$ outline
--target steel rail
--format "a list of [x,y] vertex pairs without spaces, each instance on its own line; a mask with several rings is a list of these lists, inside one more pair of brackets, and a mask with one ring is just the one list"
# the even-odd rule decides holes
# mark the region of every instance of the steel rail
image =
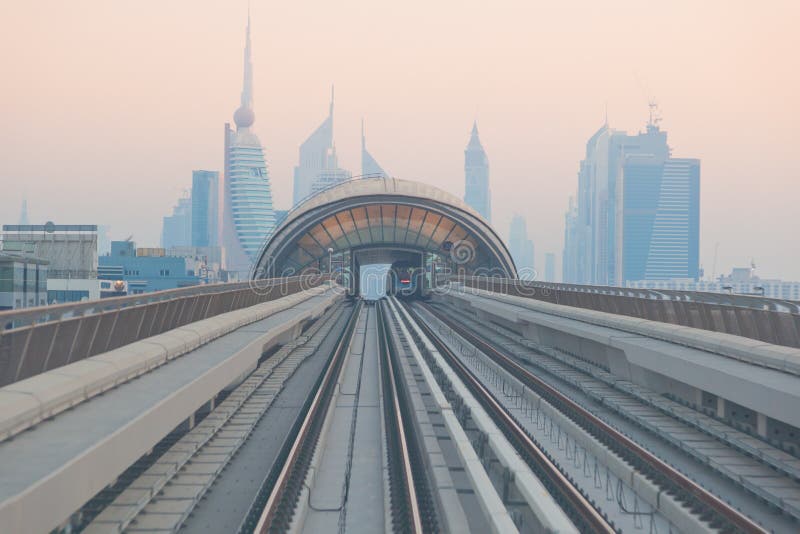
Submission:
[[507,355],[472,332],[451,320],[427,304],[423,304],[426,310],[520,380],[528,387],[540,394],[584,428],[595,434],[602,441],[624,456],[632,457],[636,462],[648,468],[677,490],[688,494],[716,516],[740,531],[765,534],[769,532],[748,517],[719,498],[586,409],[541,379]]
[[326,412],[326,408],[331,398],[347,352],[361,309],[361,302],[354,309],[330,359],[325,372],[321,379],[301,425],[278,475],[270,491],[269,496],[253,531],[259,534],[265,534],[271,531],[287,498],[293,500],[296,496],[289,495],[290,483],[293,479],[305,477],[306,466],[301,466],[302,456],[313,451]]
[[534,441],[530,436],[496,399],[482,383],[460,360],[413,308],[406,306],[407,311],[438,351],[446,360],[477,399],[494,419],[521,455],[551,490],[557,492],[561,502],[569,505],[565,510],[581,531],[599,533],[612,533],[617,532],[614,527],[565,475]]
[[[402,411],[397,382],[399,378],[393,365],[389,335],[386,325],[385,308],[380,301],[377,308],[378,321],[379,349],[381,359],[381,372],[384,386],[389,390],[383,392],[384,396],[389,395],[389,399],[384,398],[384,403],[386,414],[390,419],[387,426],[395,432],[398,448],[390,443],[389,457],[391,461],[397,462],[397,458],[391,458],[399,453],[399,466],[402,473],[402,488],[405,504],[403,512],[404,518],[402,531],[417,534],[422,534],[423,530],[419,503],[417,494],[409,449],[409,441],[405,430],[406,422]],[[393,439],[387,436],[387,441]],[[399,510],[392,510],[393,514]]]

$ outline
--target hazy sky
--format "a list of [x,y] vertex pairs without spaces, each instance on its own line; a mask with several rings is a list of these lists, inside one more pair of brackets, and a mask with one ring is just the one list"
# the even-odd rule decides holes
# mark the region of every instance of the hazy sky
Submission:
[[[800,2],[676,1],[405,1],[360,0],[252,2],[256,130],[265,146],[277,207],[288,207],[298,146],[326,115],[331,82],[336,86],[335,137],[342,167],[360,171],[360,118],[366,117],[369,149],[387,171],[398,177],[426,181],[463,197],[463,152],[475,118],[490,159],[494,224],[505,238],[513,212],[524,214],[536,247],[537,267],[543,268],[545,251],[556,251],[560,270],[564,215],[588,137],[602,124],[606,104],[611,127],[633,132],[645,127],[649,97],[658,100],[674,156],[701,158],[701,264],[711,273],[715,244],[719,242],[718,274],[755,259],[761,275],[800,280],[797,210],[800,199],[800,29]],[[190,187],[192,169],[222,169],[223,127],[239,104],[246,1],[1,1],[0,17],[0,222],[17,223],[22,196],[27,196],[32,223],[110,224],[113,238],[133,237],[140,246],[158,245],[161,223],[183,189]]]

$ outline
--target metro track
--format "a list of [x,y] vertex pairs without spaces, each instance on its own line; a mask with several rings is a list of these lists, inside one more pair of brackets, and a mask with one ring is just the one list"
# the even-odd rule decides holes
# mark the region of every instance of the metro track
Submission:
[[[325,426],[325,420],[338,387],[342,382],[345,359],[352,342],[359,317],[369,309],[360,301],[355,307],[328,363],[293,430],[287,438],[283,449],[238,532],[263,533],[284,532],[297,527],[295,513],[300,495],[306,482],[308,471]],[[437,531],[435,513],[425,477],[415,466],[420,465],[420,454],[413,428],[408,418],[409,402],[405,395],[403,383],[396,370],[395,351],[389,339],[383,307],[378,303],[377,315],[378,343],[383,397],[383,412],[388,458],[389,499],[392,526],[395,531],[418,534]],[[347,505],[347,498],[343,497],[342,512]]]
[[562,506],[577,528],[583,532],[615,532],[615,528],[568,479],[553,462],[537,445],[531,437],[494,397],[482,383],[480,379],[470,372],[455,353],[443,342],[431,326],[412,309],[408,311],[415,322],[473,394],[494,419],[496,423],[539,478],[551,492],[557,496],[556,500]]
[[[601,419],[566,395],[534,374],[500,349],[438,310],[426,304],[420,306],[504,369],[587,431],[605,445],[645,473],[667,492],[686,503],[687,508],[699,511],[701,516],[708,516],[712,525],[723,532],[741,532],[764,533],[768,531],[738,510],[704,488]],[[458,357],[440,340],[436,347],[450,354],[448,360],[457,362]],[[417,320],[428,332],[432,339],[439,337],[416,314]],[[475,383],[480,381],[474,376]]]
[[[221,452],[217,436],[229,441],[231,432],[243,432],[243,415],[250,426],[239,447],[275,402],[288,379],[306,358],[317,362],[303,389],[294,394],[296,410],[286,421],[287,434],[276,441],[250,491],[237,498],[237,512],[230,514],[240,533],[345,532],[360,526],[365,517],[388,532],[415,533],[468,531],[519,532],[622,532],[632,524],[608,508],[618,503],[605,503],[568,469],[509,402],[510,395],[468,361],[469,356],[453,344],[453,332],[475,348],[511,381],[551,406],[601,448],[618,457],[658,492],[658,499],[678,504],[649,526],[669,524],[669,531],[768,532],[761,525],[712,493],[554,385],[533,373],[501,344],[493,343],[478,325],[459,322],[443,310],[421,302],[404,302],[393,297],[369,304],[363,301],[334,308],[297,339],[263,358],[260,364],[199,427],[206,439],[184,463],[186,470]],[[216,468],[215,475],[200,489],[172,531],[210,529],[209,512],[225,502],[227,490],[212,491],[228,465],[237,460],[235,447]],[[171,479],[165,479],[133,516],[127,516],[115,530],[146,531],[148,514],[158,514],[169,499]],[[641,517],[662,514],[661,505],[642,498],[651,508],[630,512]],[[439,443],[448,443],[450,459],[437,448]],[[206,502],[206,492],[216,499],[212,508]],[[184,468],[179,466],[171,477],[178,480]],[[176,483],[186,492],[186,482]]]

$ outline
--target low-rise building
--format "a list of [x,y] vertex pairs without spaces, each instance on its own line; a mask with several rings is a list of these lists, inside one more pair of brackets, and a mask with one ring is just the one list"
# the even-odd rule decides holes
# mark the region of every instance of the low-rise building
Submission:
[[3,225],[2,239],[4,252],[15,254],[46,261],[48,266],[46,303],[51,304],[96,299],[100,298],[100,285],[97,278],[98,254],[98,225],[62,225],[48,222],[43,225]]
[[47,303],[47,293],[48,261],[37,258],[8,252],[0,252],[0,310],[18,309],[43,305]]
[[137,294],[197,285],[202,282],[195,272],[187,268],[187,259],[183,257],[169,256],[159,249],[140,249],[144,254],[138,255],[135,243],[128,241],[112,241],[110,254],[99,258],[99,279],[110,281],[124,281],[127,285],[128,294]]
[[627,282],[626,287],[645,289],[655,289],[728,293],[757,295],[772,298],[788,300],[800,300],[800,281],[785,281],[777,279],[762,279],[756,275],[754,266],[743,268],[734,268],[730,275],[722,275],[716,280],[671,279],[665,280],[644,280]]

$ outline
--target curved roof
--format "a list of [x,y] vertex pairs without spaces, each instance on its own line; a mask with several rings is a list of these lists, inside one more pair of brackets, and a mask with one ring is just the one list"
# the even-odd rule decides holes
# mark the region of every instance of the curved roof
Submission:
[[439,253],[471,272],[482,269],[505,276],[516,277],[516,270],[506,246],[485,220],[473,209],[451,194],[426,184],[400,179],[378,177],[354,179],[322,191],[306,200],[293,209],[264,245],[257,263],[255,277],[295,273],[318,266],[320,261],[327,258],[329,247],[335,252],[358,249],[394,247]]

